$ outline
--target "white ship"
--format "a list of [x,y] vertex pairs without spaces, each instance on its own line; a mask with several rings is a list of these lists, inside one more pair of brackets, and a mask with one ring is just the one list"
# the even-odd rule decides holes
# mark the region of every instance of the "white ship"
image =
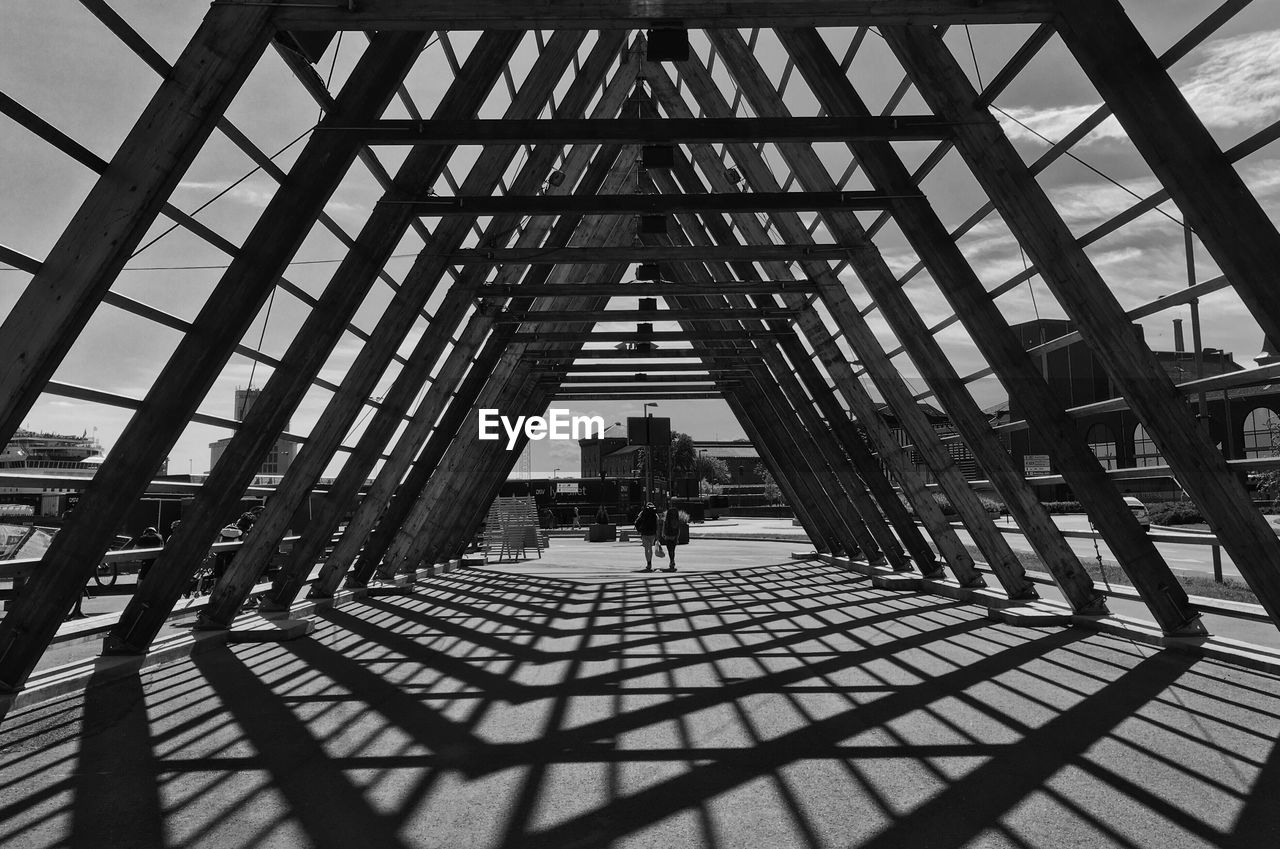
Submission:
[[0,516],[58,516],[65,512],[68,494],[79,490],[48,486],[49,480],[34,481],[28,486],[21,480],[22,476],[92,477],[104,459],[101,446],[96,437],[85,433],[79,436],[19,430],[0,454]]

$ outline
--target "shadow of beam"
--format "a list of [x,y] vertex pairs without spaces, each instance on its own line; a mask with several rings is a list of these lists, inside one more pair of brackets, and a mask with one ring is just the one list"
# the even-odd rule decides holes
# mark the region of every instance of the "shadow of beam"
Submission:
[[279,791],[289,806],[279,814],[279,820],[294,820],[318,849],[403,849],[407,846],[396,832],[396,821],[370,807],[362,790],[351,782],[308,728],[257,675],[250,671],[230,649],[223,648],[195,655],[192,659],[249,743],[256,750],[271,779],[270,787]]
[[94,682],[92,676],[85,692],[77,766],[72,778],[74,796],[68,845],[73,849],[100,849],[107,846],[159,847],[165,845],[163,813],[158,790],[158,775],[143,684],[139,676],[135,674],[105,682]]

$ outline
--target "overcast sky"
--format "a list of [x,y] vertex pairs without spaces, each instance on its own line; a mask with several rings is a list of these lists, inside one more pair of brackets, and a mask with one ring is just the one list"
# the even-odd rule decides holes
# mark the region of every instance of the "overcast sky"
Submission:
[[[157,86],[159,77],[79,4],[70,0],[6,0],[6,25],[0,29],[0,90],[99,157],[109,159]],[[1173,77],[1225,150],[1280,120],[1280,2],[1257,0],[1172,68]],[[92,172],[6,117],[0,118],[0,244],[42,260],[94,181]],[[1075,234],[1084,234],[1157,189],[1157,183],[1114,121],[1108,120],[1073,149],[1080,161],[1062,158],[1039,176]],[[56,379],[141,399],[179,338],[176,334],[104,304],[59,370]],[[1061,138],[1096,108],[1100,99],[1056,38],[997,101],[1007,129],[1029,162],[1048,146],[1012,118],[1052,141]],[[1167,203],[1089,247],[1090,254],[1127,309],[1188,285],[1180,211]],[[114,290],[188,320],[194,317],[216,284],[227,255],[160,219]],[[234,123],[287,170],[319,113],[276,55],[269,51],[229,111]],[[160,0],[111,0],[110,4],[168,60],[174,60],[200,20],[204,3]],[[253,164],[217,133],[182,180],[172,203],[190,213],[252,171]],[[63,432],[96,431],[109,448],[127,421],[129,412],[46,394],[26,419],[30,428]],[[1233,293],[1221,291],[1201,302],[1205,346],[1226,348],[1247,365],[1262,343],[1257,326]],[[1027,27],[977,27],[968,32],[953,28],[947,40],[973,77],[989,81],[1030,32]],[[276,186],[259,171],[198,213],[197,218],[236,243],[249,231]],[[1128,0],[1124,4],[1156,51],[1163,52],[1217,5],[1199,0]],[[996,287],[1023,269],[1023,259],[999,217],[990,216],[968,232],[961,245],[988,287]],[[923,187],[950,227],[964,221],[983,201],[971,176],[953,154]],[[659,402],[675,428],[701,439],[733,439],[745,435],[722,402]],[[280,292],[251,325],[243,344],[278,357],[306,313],[295,298]],[[878,109],[902,77],[883,41],[869,36],[850,72],[865,99]],[[317,228],[285,276],[314,295],[321,292],[344,250],[337,239]],[[1274,220],[1280,219],[1280,146],[1274,143],[1239,161],[1237,168]],[[326,209],[348,233],[356,234],[381,191],[359,165]],[[235,386],[262,386],[270,371],[233,356],[200,410],[230,417]],[[420,107],[428,113],[451,76],[438,41],[426,50],[407,83]],[[189,426],[171,452],[171,472],[203,471],[209,466],[208,443],[227,434],[214,426]],[[1038,279],[997,301],[1010,322],[1063,315]],[[347,33],[317,67],[336,91],[358,55],[364,38]],[[569,474],[578,469],[577,445],[545,442],[535,444],[533,471]],[[951,311],[924,274],[906,284],[916,306],[932,325]],[[955,324],[938,335],[963,375],[983,366],[962,328]],[[1147,341],[1156,349],[1172,349],[1171,320],[1189,316],[1184,307],[1143,321]],[[878,238],[890,266],[904,273],[916,259],[891,225]],[[637,402],[563,406],[613,422],[641,412]],[[0,309],[8,310],[30,278],[26,271],[0,269]],[[317,388],[293,416],[292,431],[305,434],[329,396]],[[348,334],[332,356],[323,376],[337,381],[361,344]],[[389,300],[389,289],[379,285],[356,319],[360,328],[372,328]],[[775,81],[782,77],[781,51],[769,36],[758,42],[756,54]],[[401,280],[423,242],[409,235],[387,270]],[[795,74],[788,81],[788,101],[796,114],[812,114],[812,100]],[[1000,399],[1002,390],[990,379],[975,383],[975,395],[984,406]],[[1195,272],[1200,282],[1219,274],[1206,252],[1197,248]],[[848,154],[825,146],[821,151],[836,175],[843,171]],[[530,37],[518,52],[516,80],[537,51]],[[900,368],[919,391],[926,387],[909,361],[899,358]],[[497,116],[508,98],[500,85],[485,110]],[[851,32],[829,33],[832,50],[842,56]],[[897,344],[874,312],[868,317],[890,350]],[[900,145],[903,158],[914,163],[928,150],[920,145]],[[921,112],[920,99],[909,94],[898,111]],[[462,178],[475,151],[455,159],[455,173]],[[462,33],[451,42],[463,54],[475,37]],[[849,289],[860,306],[869,302],[851,276]],[[393,172],[402,152],[381,149]],[[766,151],[769,161],[782,174],[778,152]]]

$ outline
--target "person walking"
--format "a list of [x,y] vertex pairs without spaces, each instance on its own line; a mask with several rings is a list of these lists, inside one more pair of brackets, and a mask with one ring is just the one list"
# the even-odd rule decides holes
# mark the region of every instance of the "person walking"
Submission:
[[[154,527],[146,527],[144,531],[132,540],[127,547],[131,549],[164,548],[165,541]],[[137,581],[142,582],[147,576],[154,561],[154,557],[141,561]]]
[[648,502],[637,515],[634,526],[641,539],[644,550],[646,566],[642,571],[649,572],[655,571],[652,564],[653,552],[657,537],[659,521],[655,505]]
[[665,571],[676,572],[676,547],[688,541],[688,514],[673,507],[667,510],[663,518],[659,539],[666,548],[669,559],[669,566]]

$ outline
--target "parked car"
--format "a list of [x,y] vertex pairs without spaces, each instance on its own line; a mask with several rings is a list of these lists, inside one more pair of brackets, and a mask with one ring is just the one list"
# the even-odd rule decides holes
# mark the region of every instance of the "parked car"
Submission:
[[1137,498],[1133,496],[1125,496],[1124,501],[1140,525],[1145,529],[1149,529],[1151,523],[1148,511],[1145,505]]

